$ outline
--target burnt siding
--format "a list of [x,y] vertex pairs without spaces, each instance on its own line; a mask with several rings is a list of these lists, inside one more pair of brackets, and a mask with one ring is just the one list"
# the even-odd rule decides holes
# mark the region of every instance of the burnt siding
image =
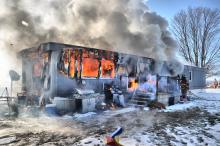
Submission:
[[[189,66],[184,66],[184,73],[183,73],[187,78],[189,82],[190,89],[198,89],[205,88],[206,84],[206,79],[205,70],[206,69],[197,67]],[[191,81],[190,78],[190,73],[191,75]]]

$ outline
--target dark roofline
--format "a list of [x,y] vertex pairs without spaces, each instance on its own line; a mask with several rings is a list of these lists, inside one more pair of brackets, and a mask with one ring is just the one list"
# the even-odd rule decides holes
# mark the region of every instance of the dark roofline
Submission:
[[17,57],[20,58],[26,54],[26,53],[30,53],[36,51],[38,49],[35,47],[30,48],[24,49],[18,52],[17,53]]
[[[40,44],[40,48],[42,48],[44,52],[45,51],[53,51],[59,49],[63,49],[64,47],[68,47],[66,48],[71,47],[83,48],[87,48],[88,47],[79,46],[68,44],[59,43],[55,42],[46,42],[48,43],[44,43]],[[53,47],[49,47],[52,45],[55,45]],[[91,47],[90,49],[92,49]]]
[[[82,49],[84,48],[87,49],[104,50],[105,50],[105,49],[101,49],[97,48],[87,47],[75,45],[61,43],[53,42],[44,42],[46,43],[41,43],[38,47],[34,47],[25,49],[22,50],[17,53],[18,55],[16,56],[21,57],[24,55],[24,54],[33,52],[40,48],[41,49],[43,50],[41,51],[54,51],[59,49],[60,50],[64,48],[64,47],[68,48],[68,47],[72,48],[71,47]],[[115,52],[115,51],[108,50],[106,49],[106,51]],[[131,53],[130,55],[132,55]],[[51,47],[52,46],[54,47]]]
[[[98,48],[88,47],[75,45],[67,44],[60,43],[54,42],[48,42],[46,43],[42,43],[40,46],[41,49],[42,47],[43,51],[54,51],[59,49],[68,48],[68,47],[71,48],[85,49],[89,49],[100,50],[112,52],[124,54],[132,56],[144,57],[150,59],[154,59],[149,57],[139,55],[131,54],[126,53],[112,50],[109,50],[105,48],[102,49]],[[51,45],[54,45],[52,48]]]
[[184,67],[194,68],[201,69],[207,69],[205,67],[201,67],[195,66],[191,65],[193,66],[188,65],[184,65]]
[[[42,49],[42,51],[54,51],[60,49],[60,50],[66,47],[66,48],[70,47],[70,48],[72,47],[81,49],[85,48],[86,49],[104,50],[112,52],[116,52],[117,51],[113,51],[105,49],[94,48],[81,46],[68,44],[63,43],[51,42],[44,42],[46,43],[41,43],[38,47],[34,47],[25,49],[19,52],[18,53],[18,57],[22,57],[25,54],[31,52],[37,51],[38,48]],[[125,54],[133,56],[145,57],[146,58],[156,60],[154,59],[149,57],[137,55],[129,54],[121,52],[117,52],[120,53]],[[184,65],[184,67],[188,67],[201,69],[205,69],[206,68],[196,67],[197,66]],[[52,45],[53,47],[50,46]]]
[[[83,48],[87,49],[102,50],[108,51],[111,52],[116,52],[116,51],[112,50],[103,49],[88,47],[76,45],[67,44],[54,42],[44,42],[46,43],[42,43],[37,47],[28,48],[20,51],[20,52],[17,53],[19,58],[20,57],[21,57],[27,53],[37,51],[38,48],[39,50],[39,48],[43,50],[41,51],[55,51],[59,49],[60,50],[66,47],[66,48],[71,47],[69,48],[73,47],[71,48],[85,49]],[[137,55],[131,54],[120,52],[117,51],[117,52],[118,53],[126,54],[128,55],[135,56],[144,57],[149,59],[153,59],[152,58],[144,56]],[[54,47],[51,47],[52,46]]]

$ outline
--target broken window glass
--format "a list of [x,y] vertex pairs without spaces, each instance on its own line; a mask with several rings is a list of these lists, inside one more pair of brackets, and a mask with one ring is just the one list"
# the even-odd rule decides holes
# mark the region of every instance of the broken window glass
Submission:
[[69,77],[73,78],[75,74],[75,50],[72,48],[66,48],[62,51],[60,61],[58,64],[58,66],[59,72]]

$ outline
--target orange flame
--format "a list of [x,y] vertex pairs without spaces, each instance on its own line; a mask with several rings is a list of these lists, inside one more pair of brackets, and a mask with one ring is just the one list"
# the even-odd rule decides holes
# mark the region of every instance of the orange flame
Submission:
[[74,78],[72,77],[74,77],[75,69],[75,59],[74,55],[71,55],[70,60],[70,69],[69,71],[70,77]]
[[82,70],[82,76],[85,77],[96,77],[98,76],[99,64],[98,60],[97,59],[89,58],[83,58],[82,65],[83,69]]
[[138,87],[138,83],[134,80],[136,79],[131,79],[130,82],[130,86],[128,90],[129,91],[131,92],[137,89]]
[[[96,52],[89,51],[87,50],[83,50],[82,55],[76,50],[66,49],[64,52],[63,56],[62,56],[64,67],[60,72],[70,77],[74,78],[75,74],[79,77],[80,76],[80,72],[82,77],[91,77],[95,78],[99,76],[99,72],[100,74],[100,76],[105,78],[107,77],[114,78],[115,74],[115,65],[113,59],[115,57],[105,57],[101,60],[98,59],[100,54],[99,54]],[[82,56],[82,61],[81,59]]]
[[101,61],[102,67],[101,65],[102,69],[102,77],[109,77],[114,78],[115,74],[115,70],[114,69],[115,67],[113,61],[109,60],[103,60]]

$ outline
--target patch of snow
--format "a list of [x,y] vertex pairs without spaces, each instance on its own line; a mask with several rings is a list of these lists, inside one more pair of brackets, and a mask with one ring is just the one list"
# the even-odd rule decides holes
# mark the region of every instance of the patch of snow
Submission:
[[106,103],[102,102],[101,104],[102,106],[106,106]]
[[109,110],[105,112],[107,113],[111,116],[114,116],[119,114],[123,114],[129,112],[131,112],[137,110],[137,109],[133,107],[129,107],[127,108],[119,109],[118,111],[118,109],[110,111]]
[[220,89],[199,89],[197,90],[193,90],[191,91],[194,95],[191,96],[194,96],[195,95],[195,97],[192,97],[196,99],[193,101],[192,102],[199,107],[206,110],[211,113],[216,113],[220,112]]
[[16,137],[13,136],[11,137],[0,138],[0,145],[5,145],[11,143],[16,140]]
[[189,102],[181,104],[177,104],[170,106],[166,107],[166,109],[160,111],[169,112],[173,112],[181,110],[185,110],[196,106],[193,102]]
[[62,119],[68,119],[72,120],[73,118],[74,117],[69,115],[66,115],[62,116]]
[[203,96],[204,98],[208,98],[206,97],[207,95],[209,99],[209,97],[215,97],[215,98],[220,100],[220,89],[215,89],[211,88],[209,89],[201,89],[191,90],[191,92],[199,96]]
[[151,109],[148,107],[144,107],[144,111],[149,111]]
[[210,130],[208,130],[208,134],[209,133],[215,137],[216,139],[220,141],[220,123],[219,123],[215,125],[210,127]]
[[141,145],[145,146],[143,145],[151,146],[155,146],[149,141],[151,141],[147,135],[139,135],[141,136],[136,136],[132,138],[133,137],[129,138],[121,138],[120,140],[120,144],[124,145],[125,146],[143,146]]
[[[204,127],[191,126],[191,125],[186,126],[182,126],[172,127],[168,125],[166,126],[168,127],[164,129],[164,131],[171,139],[170,140],[170,144],[174,146],[186,146],[184,145],[191,146],[204,146],[202,145],[218,146],[220,134],[220,124],[215,124],[217,125],[208,127],[208,130],[204,130]],[[119,143],[125,146],[146,146],[144,145],[150,146],[159,145],[163,145],[163,139],[166,137],[157,137],[159,136],[154,134],[156,133],[147,132],[141,133],[143,132],[139,132],[132,135],[126,135],[126,137],[123,137],[123,133],[121,138],[119,139]],[[91,137],[93,136],[85,138],[78,143],[77,144],[84,146],[104,145],[105,140],[105,136]],[[206,134],[209,133],[211,134]],[[214,136],[215,138],[212,137]]]
[[56,107],[56,104],[46,104],[46,108],[49,107]]
[[76,91],[79,93],[77,94],[83,95],[90,94],[94,94],[95,93],[94,90],[90,89],[81,89],[77,88]]
[[[210,138],[210,136],[208,136],[204,133],[202,131],[204,130],[200,127],[187,127],[183,126],[185,127],[180,127],[166,128],[165,132],[169,135],[174,138],[172,141],[173,145],[180,146],[188,145],[191,146],[197,145],[199,146],[206,145],[210,145],[215,146],[217,142],[217,139]],[[212,134],[211,134],[212,136],[214,135]]]
[[101,144],[103,145],[104,143],[102,139],[104,138],[102,138],[88,137],[84,139],[79,142],[79,145],[86,146],[102,145]]
[[77,114],[79,113],[74,114],[74,117],[79,119],[82,118],[90,117],[94,115],[96,115],[96,113],[94,112],[87,112],[89,113],[81,114]]
[[21,21],[22,25],[23,25],[27,27],[29,26],[29,22],[28,24],[27,22],[23,20]]
[[127,138],[124,138],[120,139],[120,144],[124,145],[125,146],[129,146],[127,145],[132,146],[136,146],[137,141],[135,139]]
[[[54,102],[57,101],[61,100],[62,101],[66,100],[67,102],[69,99],[70,98],[60,97],[54,97]],[[55,105],[56,105],[56,104],[55,103]]]

